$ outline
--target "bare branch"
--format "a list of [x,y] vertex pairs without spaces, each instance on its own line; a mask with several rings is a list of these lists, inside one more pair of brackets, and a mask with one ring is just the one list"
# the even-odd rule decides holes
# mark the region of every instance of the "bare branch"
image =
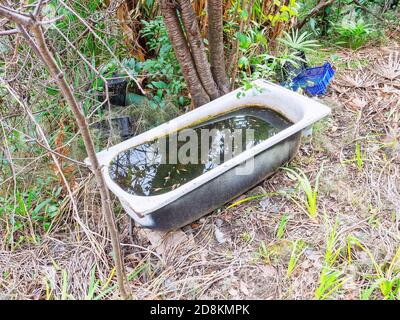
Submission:
[[[12,175],[13,183],[13,193],[14,205],[10,215],[11,217],[10,222],[12,228],[14,228],[15,222],[15,217],[14,219],[15,214],[17,198],[17,177],[16,172],[13,161],[10,149],[8,144],[6,132],[3,123],[2,119],[0,117],[0,126],[2,130],[3,136],[2,142],[4,146],[4,152],[7,160],[9,164]],[[10,239],[11,245],[12,248],[14,245],[14,235],[11,231],[10,235]]]
[[35,16],[38,16],[40,14],[41,10],[42,7],[44,3],[43,4],[43,0],[39,0],[33,12],[34,17]]
[[14,10],[8,7],[1,5],[0,6],[0,16],[3,16],[12,21],[16,23],[21,24],[26,26],[30,26],[34,24],[34,20],[31,17]]
[[52,24],[58,21],[63,20],[65,16],[64,15],[60,15],[62,16],[55,17],[51,19],[39,21],[38,24],[42,25],[51,24]]
[[16,29],[10,29],[8,30],[0,31],[0,36],[13,35],[18,33],[20,32]]
[[310,10],[307,16],[302,20],[297,23],[294,27],[300,30],[306,23],[309,19],[330,5],[334,3],[334,0],[321,0],[314,8]]

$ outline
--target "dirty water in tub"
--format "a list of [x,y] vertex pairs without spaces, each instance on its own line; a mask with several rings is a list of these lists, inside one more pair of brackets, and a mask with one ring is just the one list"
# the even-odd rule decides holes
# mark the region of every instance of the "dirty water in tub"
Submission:
[[120,153],[111,161],[109,169],[110,175],[114,182],[128,193],[139,196],[150,196],[162,194],[171,191],[214,168],[242,152],[262,142],[293,124],[271,109],[255,107],[246,107],[178,131],[170,135],[138,145]]

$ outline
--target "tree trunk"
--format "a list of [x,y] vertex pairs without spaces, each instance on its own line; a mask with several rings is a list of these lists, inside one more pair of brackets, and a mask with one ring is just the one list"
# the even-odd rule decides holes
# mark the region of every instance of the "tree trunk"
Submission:
[[168,31],[168,34],[175,52],[178,61],[181,67],[183,75],[188,86],[194,106],[197,107],[209,102],[210,98],[204,88],[200,80],[188,45],[184,33],[183,33],[179,19],[177,15],[177,7],[174,0],[161,0],[160,3],[161,12]]
[[111,200],[109,192],[101,172],[101,168],[97,158],[93,142],[91,138],[86,119],[81,110],[79,105],[74,96],[70,87],[66,81],[62,72],[55,61],[53,56],[49,50],[45,41],[42,30],[40,25],[35,24],[31,29],[37,44],[37,48],[43,60],[46,64],[51,75],[60,88],[75,117],[83,139],[91,164],[100,193],[101,199],[101,205],[111,237],[112,244],[114,251],[114,258],[116,267],[118,283],[121,294],[124,299],[129,298],[125,285],[126,276],[124,270],[118,234],[116,227],[114,215],[111,205]]
[[196,15],[194,13],[192,5],[190,0],[178,0],[180,7],[181,12],[181,16],[186,32],[187,40],[190,46],[191,52],[196,68],[198,74],[201,82],[205,90],[209,96],[211,100],[217,99],[220,95],[212,74],[201,35]]
[[220,94],[225,94],[229,92],[229,84],[226,72],[225,65],[224,43],[223,38],[223,4],[222,0],[208,0],[207,3],[208,20],[209,24],[208,29],[208,38],[210,55],[211,69],[212,74],[220,92]]

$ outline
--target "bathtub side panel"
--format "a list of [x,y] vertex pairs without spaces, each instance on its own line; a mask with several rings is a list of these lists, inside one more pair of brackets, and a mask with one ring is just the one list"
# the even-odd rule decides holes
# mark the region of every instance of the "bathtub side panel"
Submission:
[[152,222],[151,228],[162,230],[169,230],[181,227],[196,220],[231,200],[239,196],[252,187],[256,185],[275,172],[276,169],[293,158],[298,149],[300,141],[300,134],[298,133],[275,145],[257,155],[254,159],[254,169],[252,173],[247,175],[237,175],[236,167],[232,168],[221,175],[206,183],[171,203],[153,212],[148,215]]

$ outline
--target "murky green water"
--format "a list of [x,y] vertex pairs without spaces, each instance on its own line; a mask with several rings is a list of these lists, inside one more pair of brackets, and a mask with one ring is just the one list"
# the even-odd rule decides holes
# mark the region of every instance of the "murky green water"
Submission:
[[[249,107],[220,116],[212,120],[200,124],[192,128],[182,130],[175,134],[139,145],[119,154],[111,163],[109,170],[112,179],[124,190],[134,195],[145,196],[159,195],[170,191],[210,170],[239,153],[258,144],[291,125],[291,123],[274,111],[255,107]],[[179,134],[189,135],[179,139]]]

